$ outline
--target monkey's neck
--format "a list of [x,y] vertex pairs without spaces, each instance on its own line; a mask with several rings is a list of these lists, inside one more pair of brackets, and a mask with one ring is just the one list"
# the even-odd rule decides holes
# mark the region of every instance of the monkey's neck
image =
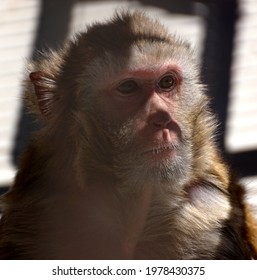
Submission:
[[148,214],[151,206],[153,195],[153,186],[143,186],[135,199],[131,200],[125,212],[126,224],[125,223],[126,233],[124,243],[124,248],[125,254],[129,259],[133,259],[136,249],[137,245],[140,241],[140,237],[144,229],[147,219]]

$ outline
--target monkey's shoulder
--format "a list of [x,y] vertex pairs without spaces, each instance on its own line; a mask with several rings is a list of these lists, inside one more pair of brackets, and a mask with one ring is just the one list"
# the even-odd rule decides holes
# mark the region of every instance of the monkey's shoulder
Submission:
[[[159,207],[155,205],[151,212],[149,225],[145,229],[144,240],[152,240],[156,237],[155,242],[143,243],[147,250],[148,255],[155,257],[174,259],[247,259],[251,258],[251,250],[244,232],[245,226],[245,218],[244,211],[241,204],[241,197],[235,197],[234,189],[231,193],[228,187],[227,191],[221,189],[217,186],[209,182],[203,181],[198,181],[185,188],[184,196],[180,203],[171,196],[166,196],[166,207]],[[234,188],[241,188],[241,186],[235,185]],[[236,189],[236,193],[241,192]],[[157,230],[161,228],[161,232]]]

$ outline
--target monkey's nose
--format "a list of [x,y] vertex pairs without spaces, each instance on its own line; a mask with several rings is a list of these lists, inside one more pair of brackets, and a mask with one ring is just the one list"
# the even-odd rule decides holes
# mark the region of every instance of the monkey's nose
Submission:
[[150,123],[154,128],[159,129],[164,129],[169,128],[169,126],[172,121],[171,117],[170,116],[167,112],[159,112],[154,114],[153,114],[150,119]]

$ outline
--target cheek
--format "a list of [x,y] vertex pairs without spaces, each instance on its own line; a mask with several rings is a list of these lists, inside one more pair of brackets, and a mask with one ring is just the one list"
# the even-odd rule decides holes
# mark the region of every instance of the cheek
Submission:
[[109,104],[104,103],[104,104],[99,105],[96,111],[103,121],[109,123],[107,124],[112,125],[118,127],[125,127],[128,122],[130,126],[130,121],[132,114],[129,107],[128,106],[124,107],[122,107],[113,103],[109,103],[108,101]]

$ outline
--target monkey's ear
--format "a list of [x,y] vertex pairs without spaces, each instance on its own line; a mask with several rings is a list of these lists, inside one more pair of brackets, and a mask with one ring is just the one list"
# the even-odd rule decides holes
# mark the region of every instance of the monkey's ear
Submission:
[[56,97],[54,93],[55,91],[55,81],[45,73],[41,71],[37,71],[39,72],[31,72],[29,76],[32,83],[34,87],[34,94],[36,95],[37,105],[37,112],[39,108],[39,110],[43,116],[47,117],[51,114],[54,100]]

